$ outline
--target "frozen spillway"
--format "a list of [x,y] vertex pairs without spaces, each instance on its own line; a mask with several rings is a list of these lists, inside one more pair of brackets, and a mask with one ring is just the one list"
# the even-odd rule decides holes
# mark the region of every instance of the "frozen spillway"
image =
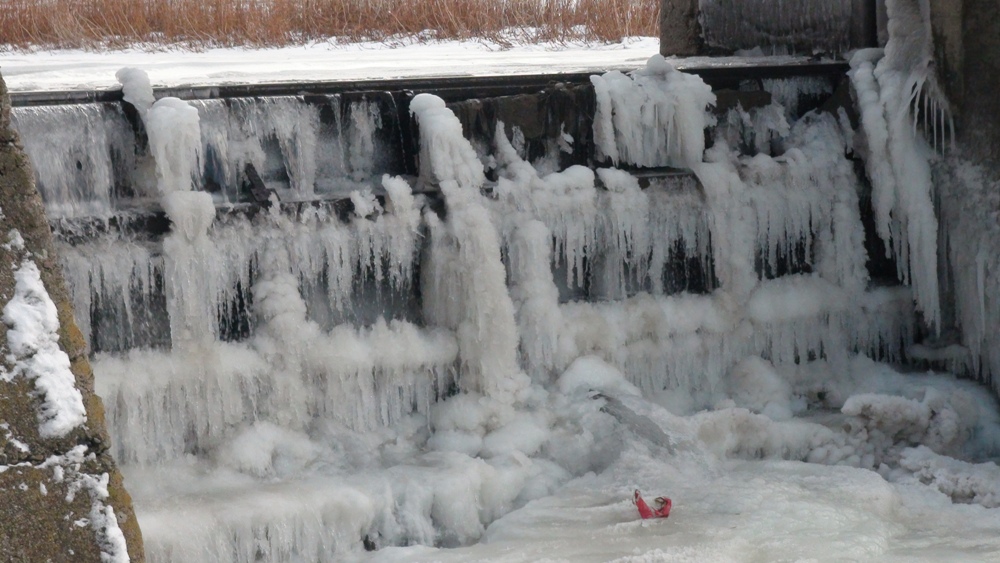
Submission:
[[[990,404],[959,384],[904,377],[863,357],[901,363],[917,331],[913,289],[904,284],[878,286],[866,268],[865,181],[854,162],[856,127],[843,109],[810,112],[834,91],[828,79],[771,79],[740,85],[740,105],[723,105],[708,85],[656,56],[638,73],[595,76],[589,86],[549,90],[545,97],[573,102],[557,109],[527,111],[539,100],[527,95],[452,103],[427,93],[411,98],[323,96],[149,102],[148,83],[122,75],[138,112],[120,112],[136,145],[124,188],[108,191],[109,226],[138,203],[149,204],[161,229],[134,233],[120,227],[65,234],[62,261],[95,358],[96,386],[107,406],[114,454],[124,467],[153,560],[317,561],[362,558],[364,549],[414,545],[457,547],[504,535],[492,524],[571,483],[603,482],[616,491],[635,487],[623,476],[642,455],[683,453],[697,467],[720,472],[726,458],[798,460],[906,475],[933,472],[943,488],[954,479],[935,458],[906,450],[919,444],[969,460],[989,451]],[[896,419],[914,422],[914,431],[894,433]],[[45,192],[50,209],[59,209],[61,192]]]
[[133,132],[125,119],[121,106],[117,104],[97,104],[76,107],[46,106],[31,108],[21,108],[12,113],[14,127],[20,132],[34,169],[38,188],[46,203],[48,216],[52,219],[86,217],[106,218],[113,214],[112,201],[123,176],[135,168]]
[[[404,168],[399,116],[392,96],[375,93],[365,96],[340,95],[251,98],[193,101],[190,105],[200,114],[199,158],[191,163],[194,179],[220,205],[254,201],[244,172],[251,164],[266,184],[284,201],[300,201],[335,195],[343,197],[355,189],[376,183],[383,173],[399,174]],[[12,112],[15,125],[21,133],[50,217],[70,219],[95,218],[105,220],[144,208],[156,199],[155,137],[151,146],[143,121],[157,117],[141,115],[131,105],[105,103],[17,108]]]

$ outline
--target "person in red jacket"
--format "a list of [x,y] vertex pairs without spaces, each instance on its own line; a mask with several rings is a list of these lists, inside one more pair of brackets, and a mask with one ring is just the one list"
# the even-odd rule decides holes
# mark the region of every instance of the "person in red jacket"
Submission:
[[643,499],[638,488],[634,492],[634,497],[633,501],[637,508],[642,519],[659,518],[668,518],[672,505],[671,499],[664,497],[656,497],[653,502],[657,508],[653,509]]

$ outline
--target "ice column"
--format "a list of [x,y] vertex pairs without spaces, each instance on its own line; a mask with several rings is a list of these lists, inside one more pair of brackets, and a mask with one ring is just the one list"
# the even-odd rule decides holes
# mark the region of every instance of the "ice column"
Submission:
[[[939,292],[937,270],[937,219],[934,211],[928,146],[916,133],[918,112],[910,110],[922,100],[926,103],[920,112],[925,120],[932,113],[934,122],[946,120],[947,106],[933,75],[932,43],[929,19],[929,8],[925,0],[886,0],[890,37],[884,52],[872,49],[860,51],[852,58],[850,75],[856,91],[861,112],[861,121],[869,152],[866,163],[873,186],[873,204],[879,236],[895,251],[901,278],[913,288],[915,302],[930,326],[938,327],[940,320]],[[937,137],[938,127],[931,126],[932,137]]]
[[501,402],[513,403],[530,381],[517,364],[518,335],[513,304],[507,290],[505,269],[501,259],[500,240],[479,190],[485,181],[483,166],[469,142],[462,135],[461,123],[440,98],[425,93],[413,98],[410,107],[420,127],[420,173],[422,181],[440,185],[448,206],[447,220],[443,223],[431,215],[427,216],[432,239],[424,287],[429,295],[425,295],[425,310],[430,321],[456,329],[462,366],[459,384],[465,390],[481,392]]
[[559,342],[563,323],[563,317],[559,305],[558,289],[553,281],[551,269],[551,231],[540,221],[521,214],[521,220],[512,233],[508,248],[511,267],[511,295],[517,309],[518,326],[521,337],[520,348],[525,367],[533,376],[547,383],[545,379],[568,363],[567,355],[560,348]]
[[214,338],[217,333],[216,299],[220,276],[213,243],[206,235],[216,216],[211,194],[191,190],[197,177],[201,150],[199,110],[178,98],[163,98],[148,106],[153,98],[148,78],[141,70],[125,68],[117,74],[126,95],[144,117],[150,150],[155,162],[158,189],[163,207],[172,224],[171,232],[164,242],[166,295],[171,327],[171,336],[174,346]]

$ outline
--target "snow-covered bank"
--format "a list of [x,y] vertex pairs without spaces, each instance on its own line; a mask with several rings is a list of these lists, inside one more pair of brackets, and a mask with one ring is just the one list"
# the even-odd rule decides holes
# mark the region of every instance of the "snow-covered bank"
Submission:
[[0,69],[11,92],[42,90],[101,89],[116,88],[115,73],[123,67],[139,67],[155,78],[154,86],[170,86],[304,81],[386,79],[425,76],[468,76],[571,72],[619,69],[630,70],[642,65],[649,56],[658,51],[658,39],[641,37],[614,44],[523,45],[507,48],[484,41],[417,42],[396,46],[379,43],[337,45],[326,43],[262,50],[223,48],[197,52],[174,50],[153,52],[138,50],[99,52],[65,50],[30,53],[4,53]]

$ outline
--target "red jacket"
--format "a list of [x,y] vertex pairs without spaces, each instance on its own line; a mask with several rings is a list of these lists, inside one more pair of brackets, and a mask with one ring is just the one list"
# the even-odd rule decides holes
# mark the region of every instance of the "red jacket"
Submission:
[[640,494],[639,490],[635,490],[634,495],[634,502],[642,519],[659,518],[668,518],[672,505],[671,499],[664,497],[657,497],[653,502],[660,507],[655,510],[648,506]]

